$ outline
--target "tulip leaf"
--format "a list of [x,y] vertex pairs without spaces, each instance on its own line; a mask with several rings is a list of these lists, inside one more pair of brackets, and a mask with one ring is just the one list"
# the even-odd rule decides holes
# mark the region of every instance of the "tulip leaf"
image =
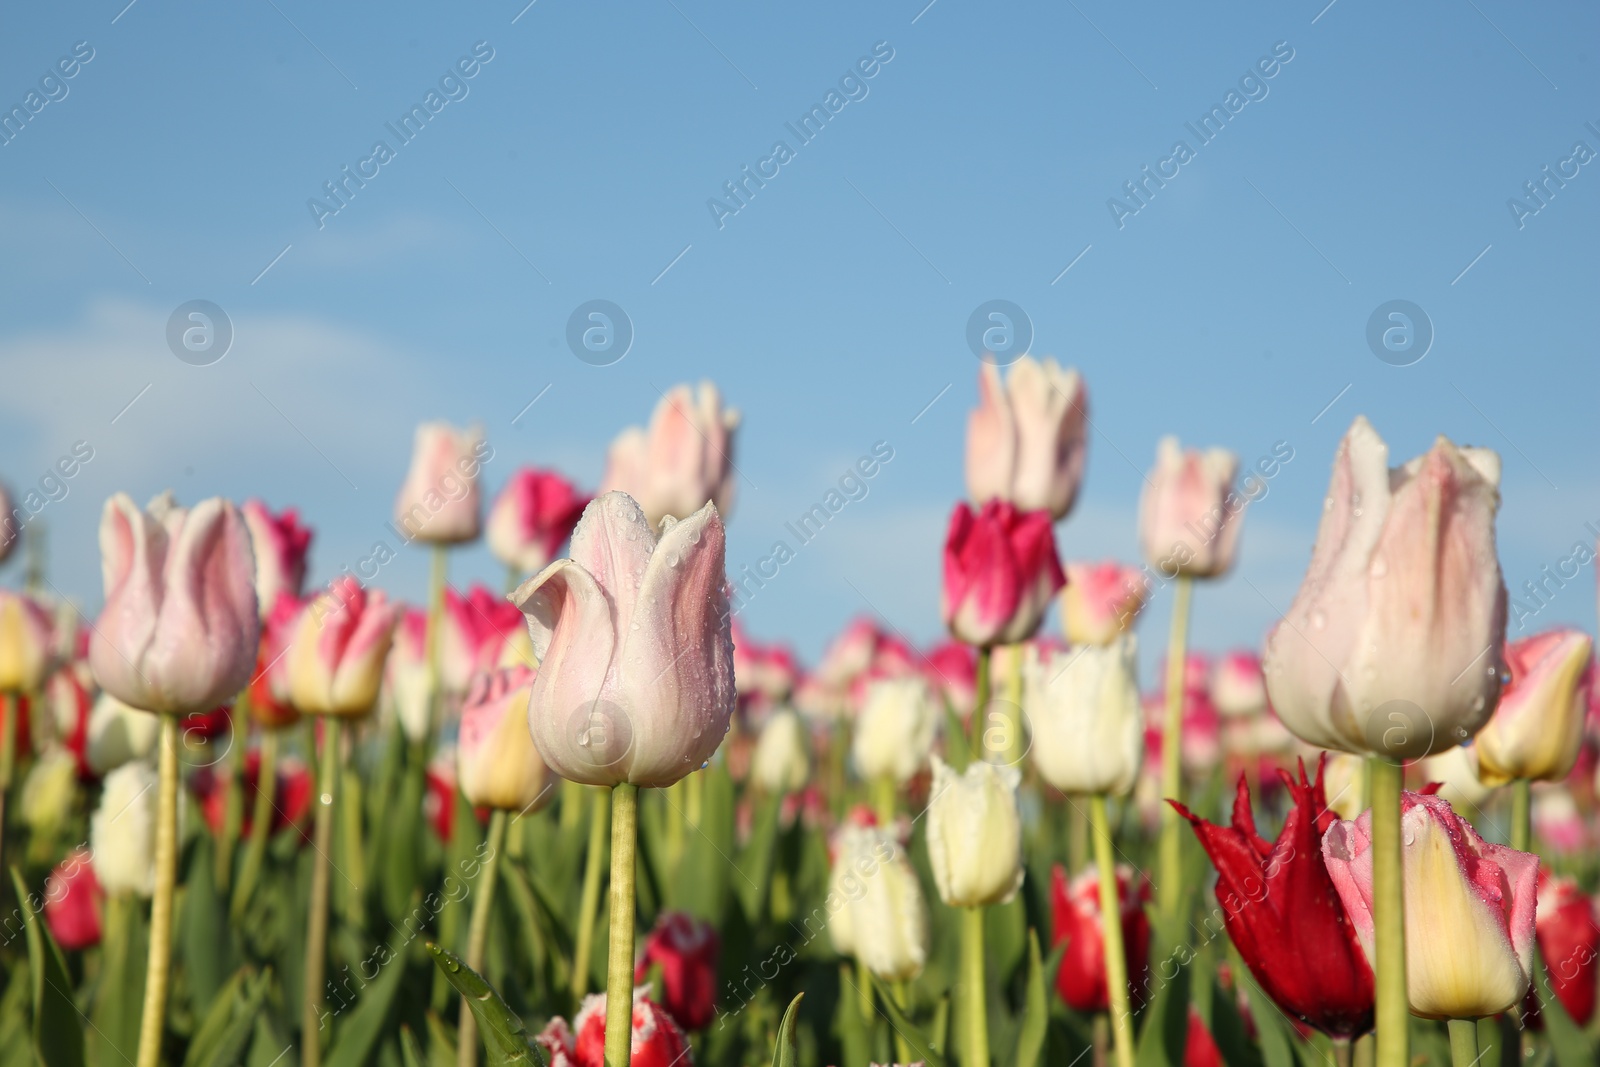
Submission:
[[921,1061],[928,1067],[945,1067],[945,1060],[922,1029],[916,1026],[896,1003],[889,988],[874,977],[872,983],[876,990],[879,1009],[886,1014],[897,1038],[903,1040],[910,1048],[912,1062]]
[[1014,1058],[1017,1067],[1037,1067],[1044,1053],[1049,1025],[1049,1004],[1037,933],[1031,927],[1028,933],[1028,966],[1024,1002],[1024,1013]]
[[32,1045],[39,1063],[45,1067],[82,1067],[85,1062],[85,1043],[81,1015],[73,998],[73,988],[59,947],[37,912],[18,868],[13,865],[11,872],[25,927],[31,979],[32,1021]]
[[773,1067],[798,1067],[799,1059],[797,1024],[799,1006],[804,997],[803,992],[795,996],[785,1011],[780,1024],[771,1063]]
[[946,763],[958,773],[964,772],[966,767],[971,761],[970,743],[966,733],[966,726],[954,708],[947,703],[944,739]]
[[119,1065],[137,1050],[145,981],[148,934],[143,908],[129,893],[115,893],[107,897],[101,949],[101,970],[90,1014],[95,1048],[94,1063]]
[[[359,1000],[336,1030],[332,1045],[323,1060],[325,1067],[363,1067],[369,1060],[381,1037],[387,1032],[392,1008],[406,968],[400,959],[389,960],[375,978],[365,984]],[[326,1005],[329,1014],[340,1014],[339,1010],[333,1002]]]
[[454,954],[431,943],[428,948],[445,979],[461,994],[477,1022],[477,1028],[486,1050],[486,1067],[508,1067],[515,1065],[544,1067],[542,1051],[532,1044],[522,1019],[514,1013],[496,991],[479,975]]
[[201,834],[190,855],[184,885],[180,922],[181,956],[185,967],[192,1011],[196,1017],[205,1017],[214,997],[221,992],[227,977],[229,941],[226,925],[226,906],[217,888],[215,877],[214,847],[209,835]]
[[400,1045],[403,1067],[428,1067],[428,1063],[412,1031],[409,1026],[402,1025],[400,1029]]
[[1245,1022],[1238,1009],[1236,996],[1213,983],[1209,1028],[1225,1062],[1232,1067],[1262,1067],[1262,1055],[1250,1040]]
[[861,994],[859,989],[850,978],[848,964],[841,964],[839,972],[840,982],[835,1024],[844,1055],[842,1062],[849,1064],[870,1062],[871,1054],[868,1021],[862,1017],[859,1005]]
[[[1187,1043],[1192,953],[1181,944],[1168,956],[1162,958],[1155,969],[1155,989],[1143,1018],[1143,1026],[1137,1041],[1136,1054],[1136,1067],[1183,1067]],[[1164,972],[1169,969],[1174,972],[1169,976]]]
[[212,997],[210,1010],[206,1013],[192,1039],[183,1062],[183,1067],[230,1067],[241,1062],[255,1030],[255,1022],[270,983],[270,972],[257,977],[247,966],[236,972]]
[[738,865],[742,876],[734,884],[747,921],[753,927],[758,926],[765,917],[763,913],[769,902],[769,889],[775,856],[781,801],[781,797],[775,795],[760,799],[754,830]]
[[1258,1044],[1265,1067],[1296,1067],[1296,1061],[1284,1015],[1275,1003],[1261,990],[1245,966],[1234,966],[1234,976],[1244,989],[1258,1036]]

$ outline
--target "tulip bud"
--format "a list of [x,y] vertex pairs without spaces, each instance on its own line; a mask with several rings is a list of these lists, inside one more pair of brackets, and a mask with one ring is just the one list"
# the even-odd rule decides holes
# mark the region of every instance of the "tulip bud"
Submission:
[[1073,561],[1065,565],[1066,584],[1060,594],[1063,630],[1066,640],[1073,646],[1089,644],[1099,645],[1110,644],[1118,635],[1130,630],[1143,606],[1148,590],[1148,580],[1141,569],[1111,561],[1096,563]]
[[540,668],[529,705],[529,721],[536,746],[552,769],[569,780],[596,785],[670,786],[707,762],[725,736],[736,701],[725,572],[725,532],[716,508],[708,505],[681,521],[664,524],[659,540],[638,505],[624,493],[606,493],[588,506],[572,537],[572,558],[557,561],[519,587],[511,599],[526,615]]
[[1581,892],[1573,878],[1548,876],[1541,870],[1537,892],[1536,936],[1539,949],[1548,971],[1553,992],[1569,1016],[1582,1028],[1588,1024],[1596,1008],[1597,963],[1600,959],[1600,917],[1592,900]]
[[[1436,1019],[1471,1018],[1496,1014],[1520,1003],[1529,986],[1533,960],[1535,904],[1538,862],[1535,856],[1481,840],[1471,823],[1455,814],[1443,798],[1406,792],[1402,794],[1402,836],[1409,1004],[1413,1014]],[[1370,963],[1374,956],[1374,940],[1371,811],[1366,811],[1354,822],[1339,822],[1329,829],[1321,845],[1326,865]]]
[[1343,820],[1355,820],[1366,807],[1365,792],[1365,760],[1361,757],[1345,753],[1328,753],[1323,774],[1327,807]]
[[575,1056],[576,1040],[564,1018],[557,1016],[550,1019],[545,1028],[535,1036],[534,1042],[542,1050],[547,1067],[577,1067]]
[[905,980],[917,976],[926,962],[929,943],[926,908],[918,878],[901,844],[891,835],[878,827],[849,822],[840,827],[835,840],[835,859],[827,901],[831,915],[828,924],[834,947],[841,955],[854,955],[872,974],[882,980]]
[[257,669],[251,680],[247,705],[252,721],[266,729],[280,728],[294,722],[300,717],[291,700],[288,652],[301,616],[304,604],[296,597],[284,591],[279,593],[264,620],[259,648]]
[[802,788],[810,776],[810,759],[806,729],[798,714],[789,708],[781,708],[770,716],[761,730],[751,761],[750,778],[757,787],[771,795],[781,796]]
[[352,577],[336,578],[328,590],[315,597],[301,614],[287,653],[290,697],[295,707],[303,713],[360,717],[369,713],[376,701],[385,659],[390,648],[397,610],[380,591],[366,591]]
[[945,543],[941,612],[948,629],[957,639],[979,647],[1019,643],[1035,634],[1053,597],[1066,581],[1055,550],[1049,512],[1019,512],[1007,501],[989,501],[976,516],[965,502],[957,504],[952,513]]
[[1228,1067],[1213,1036],[1196,1008],[1192,1004],[1188,1010],[1188,1016],[1184,1060],[1184,1067]]
[[1232,718],[1252,717],[1268,712],[1269,704],[1260,659],[1251,651],[1235,651],[1224,656],[1216,662],[1210,681],[1210,696],[1213,704],[1222,716]]
[[555,798],[551,777],[532,740],[527,727],[526,710],[535,675],[533,669],[518,666],[478,675],[463,705],[457,748],[457,771],[462,793],[475,806],[529,813],[544,806]]
[[731,513],[736,473],[733,463],[734,439],[741,417],[735,409],[724,409],[719,392],[711,382],[703,382],[692,391],[688,385],[677,385],[664,394],[654,410],[647,431],[633,426],[622,432],[610,446],[600,492],[621,491],[634,499],[654,530],[666,516],[682,518],[700,511],[707,502],[713,503],[720,516]]
[[1025,873],[1022,861],[1021,822],[1016,793],[1021,777],[1020,770],[976,759],[959,775],[938,757],[933,756],[933,793],[927,809],[927,836],[930,864],[942,901],[952,907],[977,907],[1010,902],[1023,882]]
[[96,700],[88,722],[86,761],[92,773],[101,777],[131,761],[142,759],[154,751],[159,733],[159,719],[154,715],[129,706],[109,693],[102,693]]
[[399,613],[390,654],[387,658],[382,692],[384,715],[395,715],[407,740],[418,743],[426,739],[432,726],[430,718],[433,697],[426,655],[427,612],[419,608],[402,608]]
[[50,839],[71,813],[77,789],[77,760],[66,748],[52,745],[36,760],[23,783],[20,806],[24,821],[35,837]]
[[90,716],[93,703],[89,688],[92,678],[85,663],[80,662],[55,671],[50,677],[45,694],[54,728],[54,734],[74,756],[80,778],[89,778],[93,773],[87,761]]
[[274,516],[260,499],[249,499],[241,506],[240,511],[249,532],[256,566],[255,581],[258,609],[265,615],[271,611],[281,592],[297,599],[302,594],[312,531],[300,523],[298,511],[291,507]]
[[[1478,777],[1479,760],[1471,744],[1454,747],[1426,758],[1420,764],[1422,780],[1427,783],[1440,783],[1437,795],[1445,798],[1459,814],[1469,818],[1489,797],[1494,791]],[[1352,813],[1340,812],[1342,818],[1353,819],[1360,812],[1359,804]],[[1344,757],[1359,763],[1359,757]]]
[[1495,550],[1493,523],[1498,501],[1499,458],[1486,450],[1459,449],[1441,436],[1425,456],[1391,470],[1386,446],[1364,418],[1357,419],[1340,445],[1312,559],[1294,605],[1268,636],[1263,666],[1273,706],[1286,726],[1309,745],[1406,761],[1453,747],[1472,737],[1490,717],[1499,694],[1507,599]]
[[53,647],[50,617],[29,597],[0,588],[0,692],[15,694],[29,694],[37,692],[43,682],[51,662]]
[[474,584],[463,597],[450,587],[445,592],[439,649],[440,683],[447,693],[464,694],[475,676],[499,666],[506,642],[526,629],[521,612],[502,596],[491,593],[483,584]]
[[[147,898],[153,894],[155,883],[155,855],[156,809],[159,782],[156,770],[147,763],[140,761],[123,764],[105,777],[99,805],[90,820],[90,841],[94,873],[106,893],[132,893]],[[179,826],[184,825],[180,809]]]
[[411,465],[394,504],[395,528],[407,540],[435,544],[450,544],[476,541],[480,532],[481,493],[478,481],[482,464],[494,455],[491,447],[484,441],[481,429],[475,427],[462,431],[440,421],[421,424],[416,428]]
[[[630,1067],[692,1067],[693,1061],[688,1041],[670,1015],[648,997],[646,989],[638,988],[633,991],[634,1000],[631,1020]],[[574,1042],[571,1055],[578,1067],[605,1067],[605,1034],[607,993],[597,993],[585,998],[574,1021]]]
[[555,472],[523,467],[514,473],[490,508],[487,524],[486,539],[491,552],[510,569],[522,574],[535,574],[549,564],[562,544],[566,542],[590,498],[581,494],[574,485]]
[[1215,577],[1227,572],[1233,565],[1246,499],[1232,488],[1239,464],[1236,454],[1216,447],[1203,453],[1193,449],[1181,450],[1176,437],[1164,437],[1158,445],[1156,465],[1147,477],[1140,501],[1139,530],[1141,545],[1147,561],[1165,576]]
[[[1064,868],[1059,863],[1052,868],[1051,898],[1053,919],[1053,945],[1066,945],[1056,980],[1057,991],[1068,1006],[1084,1014],[1104,1012],[1109,1008],[1108,983],[1105,964],[1104,927],[1100,904],[1098,872],[1090,868],[1068,882]],[[1149,882],[1126,865],[1117,865],[1116,872],[1120,924],[1132,1005],[1136,1006],[1143,1001],[1151,927],[1144,908],[1149,898]]]
[[1126,795],[1136,783],[1144,753],[1144,732],[1137,673],[1137,637],[1123,633],[1106,645],[1083,645],[1072,652],[1029,645],[1024,666],[1024,701],[1032,736],[1031,757],[1042,778],[1062,793]]
[[878,679],[867,684],[863,708],[857,722],[852,747],[852,756],[860,777],[869,781],[886,778],[900,785],[908,781],[926,764],[942,714],[942,707],[925,678],[913,676]]
[[52,935],[61,948],[68,951],[78,951],[98,945],[102,937],[105,893],[95,876],[89,850],[81,847],[72,852],[54,868],[46,880],[44,898],[44,917]]
[[683,1029],[693,1031],[703,1029],[714,1017],[720,940],[715,927],[684,912],[665,912],[658,919],[655,926],[646,939],[642,955],[636,967],[635,982],[643,982],[653,966],[661,967],[664,1007]]
[[175,507],[168,494],[154,500],[149,510],[141,513],[124,493],[109,498],[101,515],[100,538],[106,604],[94,629],[88,658],[99,685],[125,702],[145,710],[178,714],[210,710],[231,700],[247,683],[255,663],[260,626],[254,588],[255,566],[247,530],[236,508],[220,498],[207,499],[191,510]]
[[1074,504],[1086,464],[1088,396],[1081,377],[1074,368],[1062,369],[1052,357],[1039,362],[1026,354],[1010,365],[1003,385],[998,366],[985,360],[980,370],[980,404],[969,415],[966,446],[966,474],[969,494],[979,506],[993,500],[1009,501],[1022,511],[1046,510],[1057,521],[1067,515]]
[[1491,718],[1474,740],[1479,776],[1487,787],[1497,786],[1515,779],[1557,781],[1568,776],[1579,756],[1592,674],[1592,640],[1579,630],[1564,629],[1545,632],[1508,644],[1505,653],[1511,677]]

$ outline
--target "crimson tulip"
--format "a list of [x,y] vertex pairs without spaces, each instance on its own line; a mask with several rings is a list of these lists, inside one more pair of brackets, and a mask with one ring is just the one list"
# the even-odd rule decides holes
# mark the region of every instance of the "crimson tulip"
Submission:
[[662,973],[662,990],[665,1008],[684,1029],[692,1031],[704,1028],[714,1016],[718,964],[721,946],[719,935],[712,925],[682,912],[669,912],[661,915],[647,939],[636,969],[635,981],[642,982],[653,965],[660,965]]
[[1054,595],[1067,582],[1055,548],[1049,511],[1022,512],[1005,500],[989,500],[976,515],[965,502],[958,503],[952,512],[944,548],[942,616],[952,635],[966,643],[981,647],[1020,642],[1034,636]]
[[[1053,944],[1067,944],[1057,977],[1057,989],[1064,1002],[1078,1012],[1095,1013],[1108,1011],[1109,1001],[1103,940],[1103,923],[1099,900],[1098,873],[1091,868],[1068,882],[1064,868],[1058,864],[1052,870]],[[1142,998],[1151,930],[1145,907],[1149,897],[1149,882],[1123,864],[1116,871],[1124,948],[1132,1004],[1137,1007]]]
[[[645,995],[645,989],[635,989],[631,1022],[631,1067],[692,1067],[693,1059],[687,1039],[669,1014]],[[578,1067],[605,1067],[605,1025],[607,994],[599,993],[586,997],[574,1021],[570,1054]]]
[[1538,945],[1550,977],[1552,990],[1566,1012],[1580,1026],[1586,1026],[1594,1014],[1597,996],[1597,962],[1600,958],[1600,917],[1592,900],[1580,892],[1574,880],[1568,877],[1552,877],[1540,871],[1535,926]]
[[51,933],[61,948],[69,951],[85,949],[98,945],[102,937],[105,894],[94,872],[88,849],[80,847],[58,864],[47,878],[44,897],[44,917]]

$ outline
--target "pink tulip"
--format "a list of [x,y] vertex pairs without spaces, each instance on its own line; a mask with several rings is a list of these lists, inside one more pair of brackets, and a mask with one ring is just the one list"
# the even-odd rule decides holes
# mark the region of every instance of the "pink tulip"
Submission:
[[798,681],[799,665],[792,649],[780,643],[766,644],[752,640],[735,619],[732,627],[735,679],[741,702],[755,707],[759,710],[769,708],[788,699]]
[[368,591],[348,575],[333,580],[328,590],[315,597],[301,615],[287,654],[291,701],[301,713],[358,717],[366,715],[375,704],[398,610],[381,591]]
[[862,616],[854,619],[836,636],[826,649],[814,673],[827,683],[845,688],[872,665],[880,646],[887,637],[873,618]]
[[[1401,803],[1408,990],[1411,1013],[1428,1018],[1470,1018],[1496,1014],[1520,1003],[1529,986],[1533,960],[1538,861],[1533,855],[1483,841],[1469,821],[1458,816],[1443,797],[1404,792]],[[1370,809],[1353,822],[1338,822],[1328,829],[1321,845],[1326,865],[1370,964],[1374,957],[1373,879]]]
[[562,544],[566,542],[589,499],[556,472],[523,467],[513,475],[489,509],[486,537],[491,552],[506,566],[523,574],[536,573],[549,564]]
[[1020,512],[1008,502],[993,500],[975,516],[965,502],[957,504],[952,513],[944,551],[943,618],[953,637],[979,647],[1021,642],[1037,631],[1051,599],[1066,581],[1057,557],[1049,513],[1044,511]]
[[498,667],[507,642],[519,637],[525,625],[521,613],[503,597],[492,593],[481,584],[474,584],[463,597],[452,588],[446,588],[439,649],[441,681],[446,692],[464,693],[476,673]]
[[79,847],[58,864],[46,879],[43,911],[50,932],[60,947],[68,951],[79,951],[99,944],[102,937],[105,906],[105,894],[93,870],[88,849]]
[[1579,756],[1593,668],[1592,641],[1586,633],[1576,629],[1555,629],[1510,643],[1504,651],[1511,675],[1489,722],[1475,738],[1479,777],[1486,786],[1497,786],[1515,779],[1559,781],[1571,773]]
[[711,382],[703,382],[693,391],[686,385],[675,386],[665,394],[655,408],[647,430],[632,426],[620,434],[611,445],[600,492],[621,491],[635,498],[654,529],[667,515],[682,518],[697,512],[708,501],[716,505],[720,514],[731,511],[736,473],[733,466],[734,436],[741,420],[737,410],[723,408],[719,392]]
[[457,780],[466,799],[475,806],[529,813],[554,799],[550,774],[529,733],[525,711],[537,672],[520,665],[478,674],[463,706],[457,748]]
[[1253,717],[1267,711],[1269,704],[1260,659],[1253,652],[1240,650],[1229,653],[1217,661],[1210,679],[1210,694],[1212,702],[1223,716],[1231,718]]
[[0,692],[16,694],[32,694],[40,688],[51,666],[54,644],[50,617],[32,598],[7,589],[0,589]]
[[281,589],[264,621],[257,667],[249,687],[248,710],[254,722],[264,728],[271,729],[289,725],[300,717],[291,702],[288,653],[304,605],[298,598],[285,590]]
[[254,585],[255,567],[247,528],[236,507],[217,497],[186,510],[159,499],[142,513],[125,494],[117,493],[104,506],[99,533],[106,601],[91,641],[89,659],[95,678],[102,688],[134,708],[174,714],[208,711],[231,700],[248,682],[255,662],[260,628]]
[[1140,501],[1139,534],[1145,558],[1166,577],[1187,576],[1205,579],[1223,574],[1233,566],[1246,498],[1232,487],[1240,464],[1235,453],[1215,447],[1203,453],[1193,449],[1181,450],[1175,437],[1163,437],[1158,446],[1156,465],[1147,478]]
[[1130,631],[1148,593],[1149,581],[1141,568],[1110,561],[1095,563],[1075,561],[1065,564],[1066,584],[1061,595],[1063,629],[1069,644],[1109,645],[1122,633]]
[[256,565],[255,583],[259,608],[264,613],[271,610],[281,591],[297,598],[303,591],[312,530],[300,523],[298,511],[290,506],[274,516],[260,499],[249,499],[240,508],[250,534]]
[[724,737],[736,702],[725,568],[725,529],[714,505],[706,505],[682,521],[664,523],[659,541],[645,512],[625,493],[607,492],[588,505],[572,537],[571,558],[557,561],[523,584],[511,597],[526,615],[540,667],[528,710],[535,746],[560,776],[584,784],[670,786],[707,762]]
[[1475,734],[1491,716],[1500,690],[1506,617],[1506,593],[1495,549],[1493,524],[1498,502],[1499,457],[1487,450],[1459,449],[1441,436],[1426,454],[1397,469],[1389,468],[1387,447],[1365,419],[1358,417],[1340,445],[1310,565],[1293,605],[1267,638],[1263,667],[1273,707],[1284,724],[1304,742],[1320,747],[1408,760],[1453,747]]
[[462,431],[439,421],[417,426],[410,468],[394,504],[395,528],[406,540],[437,544],[461,543],[476,540],[480,532],[481,494],[479,480],[482,465],[493,458],[493,450],[476,427]]
[[980,369],[980,403],[969,416],[966,449],[967,485],[973,501],[980,505],[996,500],[1008,501],[1022,511],[1046,510],[1055,520],[1066,516],[1074,504],[1086,463],[1088,398],[1083,381],[1075,369],[1062,369],[1053,358],[1039,361],[1024,355],[1010,367],[1003,385],[998,367],[986,361]]

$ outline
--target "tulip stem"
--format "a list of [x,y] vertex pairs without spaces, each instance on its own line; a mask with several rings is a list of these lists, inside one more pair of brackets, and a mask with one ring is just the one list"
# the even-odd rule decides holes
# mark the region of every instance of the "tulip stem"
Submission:
[[[891,987],[894,1004],[909,1018],[911,1005],[909,988],[905,980],[895,980]],[[895,1027],[894,1032],[894,1043],[897,1063],[908,1065],[912,1063],[914,1054],[907,1038]]]
[[1531,780],[1519,778],[1514,780],[1511,784],[1512,806],[1510,832],[1510,848],[1524,852],[1531,851]]
[[1409,1067],[1409,1006],[1406,961],[1406,942],[1401,813],[1402,765],[1375,755],[1368,760],[1371,813],[1371,835],[1375,937],[1376,1021],[1376,1067]]
[[[1190,619],[1193,579],[1181,573],[1175,581],[1167,660],[1166,709],[1162,746],[1162,796],[1182,802],[1181,754],[1182,724],[1187,654],[1187,635]],[[1162,805],[1159,846],[1159,899],[1161,912],[1170,917],[1176,912],[1182,897],[1181,870],[1182,855],[1181,816],[1171,805]]]
[[1336,1037],[1329,1039],[1335,1067],[1352,1067],[1352,1044],[1349,1038]]
[[990,1067],[985,978],[985,913],[982,907],[963,908],[961,943],[961,984],[965,1008],[964,1045],[963,1067]]
[[1452,1056],[1453,1067],[1475,1067],[1479,1058],[1477,1034],[1477,1021],[1473,1019],[1449,1019],[1448,1026]]
[[891,827],[895,819],[897,795],[897,785],[892,777],[882,776],[873,780],[872,785],[874,810],[880,826],[887,829]]
[[984,724],[991,693],[991,661],[992,649],[988,645],[977,648],[977,659],[974,702],[970,726],[971,734],[971,757],[978,760],[983,749]]
[[592,797],[588,845],[580,901],[580,908],[573,963],[572,985],[574,1009],[587,992],[594,930],[599,901],[602,867],[610,824],[611,792],[603,787],[579,787]]
[[[497,808],[491,814],[487,834],[487,853],[482,863],[477,881],[477,892],[470,921],[466,964],[481,975],[484,971],[485,954],[497,872],[497,859],[506,839],[507,811]],[[477,1042],[474,1017],[464,996],[461,1001],[458,1031],[458,1067],[474,1067],[477,1057]]]
[[259,755],[258,771],[250,834],[237,882],[234,887],[230,911],[234,922],[243,917],[264,860],[275,812],[276,767],[279,737],[277,728],[263,729],[258,749]]
[[612,788],[610,918],[608,961],[605,1060],[606,1067],[628,1067],[631,1054],[633,989],[635,968],[634,952],[635,894],[638,786],[624,782]]
[[1107,813],[1107,798],[1099,793],[1090,798],[1092,833],[1098,878],[1109,1014],[1111,1019],[1116,1067],[1133,1067],[1134,1049],[1128,989],[1127,962],[1123,943],[1120,895],[1118,891],[1112,838]]
[[17,725],[20,702],[19,694],[14,691],[7,691],[0,695],[0,712],[5,718],[0,724],[0,851],[3,851],[6,798],[11,785],[14,771]]
[[339,781],[342,722],[337,716],[324,716],[322,720],[324,737],[319,769],[320,789],[315,805],[313,869],[310,896],[304,984],[301,1042],[301,1067],[318,1067],[321,1055],[320,1037],[329,917],[330,854]]
[[157,1067],[161,1060],[171,947],[173,903],[176,878],[178,831],[177,820],[179,777],[178,770],[178,716],[162,712],[159,716],[159,779],[155,841],[155,884],[151,907],[146,981],[136,1067]]

